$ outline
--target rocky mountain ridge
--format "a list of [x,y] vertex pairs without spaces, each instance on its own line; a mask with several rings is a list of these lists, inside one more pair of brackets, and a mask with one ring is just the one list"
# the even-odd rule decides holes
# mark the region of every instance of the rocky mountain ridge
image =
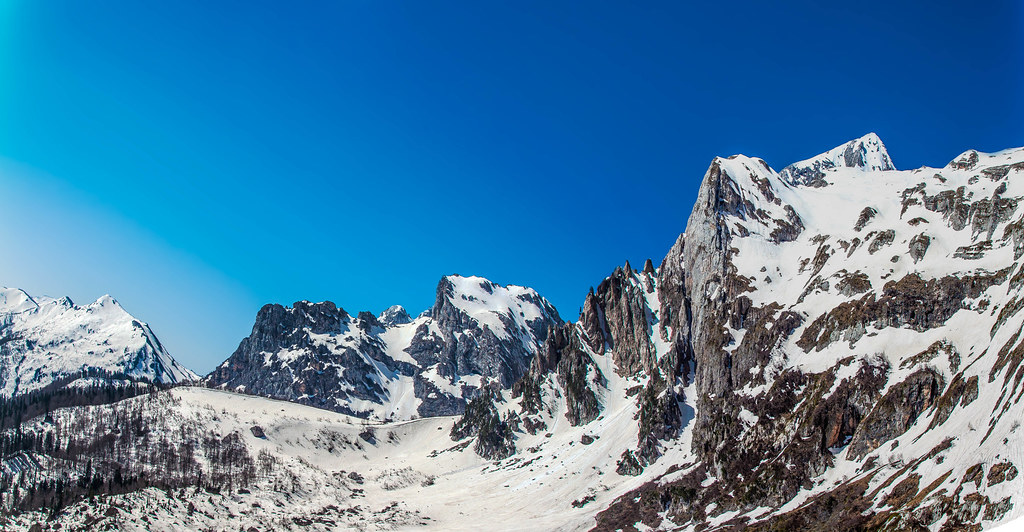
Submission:
[[228,359],[205,378],[206,385],[298,402],[370,419],[405,419],[461,413],[466,403],[486,387],[507,388],[526,371],[527,364],[547,335],[548,328],[562,324],[555,308],[531,288],[498,285],[482,278],[453,275],[442,278],[437,287],[435,302],[430,311],[412,320],[403,308],[393,305],[378,316],[362,311],[354,317],[331,302],[297,302],[291,307],[267,305],[260,310],[252,332]]
[[969,480],[988,471],[1016,471],[1021,457],[1013,443],[1018,426],[1021,366],[1022,284],[1019,204],[1024,193],[1024,149],[988,154],[968,151],[943,168],[896,172],[880,140],[873,133],[776,173],[761,159],[739,156],[713,160],[686,228],[657,271],[619,268],[586,298],[579,321],[561,329],[523,381],[494,406],[526,420],[521,433],[565,419],[583,427],[621,399],[611,390],[622,389],[635,400],[636,446],[624,450],[615,470],[620,474],[645,476],[670,442],[686,441],[690,451],[668,472],[621,498],[598,516],[598,529],[628,529],[635,526],[744,529],[969,529],[1003,517],[1014,508],[1014,489],[999,474],[986,486]]
[[[635,511],[649,525],[717,522],[735,528],[881,529],[974,527],[1013,508],[1012,489],[997,481],[969,488],[970,470],[1008,469],[1007,457],[1018,458],[1013,442],[1020,411],[1006,397],[1018,397],[1019,341],[1021,325],[1017,229],[1024,183],[1013,175],[1024,169],[1024,149],[983,155],[971,150],[943,168],[896,172],[876,135],[870,135],[776,174],[761,160],[741,156],[715,160],[706,175],[687,226],[681,269],[689,311],[689,326],[696,376],[696,414],[691,431],[696,464],[653,484],[641,497],[660,496],[663,506],[653,513],[625,497],[604,514],[612,524],[616,512]],[[831,521],[819,522],[823,504],[828,504]],[[792,179],[808,172],[813,169],[813,180]]]

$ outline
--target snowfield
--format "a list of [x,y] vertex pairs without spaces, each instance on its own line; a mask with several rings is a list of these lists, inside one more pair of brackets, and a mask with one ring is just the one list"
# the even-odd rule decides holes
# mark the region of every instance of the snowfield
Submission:
[[[58,517],[63,528],[114,526],[122,530],[224,530],[255,527],[259,530],[400,530],[409,528],[439,530],[585,530],[593,527],[595,513],[621,494],[644,483],[643,477],[622,477],[613,472],[620,452],[635,441],[635,406],[622,395],[617,407],[589,426],[573,427],[557,422],[550,432],[523,436],[515,443],[523,451],[503,461],[491,462],[476,455],[469,446],[452,441],[448,435],[456,417],[431,418],[387,424],[370,424],[360,419],[292,403],[198,387],[183,387],[127,400],[145,404],[147,428],[198,439],[204,431],[239,434],[253,457],[266,450],[274,463],[252,486],[214,494],[192,488],[167,492],[153,488],[92,502],[82,501]],[[675,442],[655,473],[688,459],[684,441]],[[38,513],[17,516],[9,525],[21,529],[43,519]],[[67,408],[55,416],[80,416],[82,412]],[[580,442],[584,433],[597,438],[588,446]],[[255,437],[252,427],[260,427],[265,437]]]

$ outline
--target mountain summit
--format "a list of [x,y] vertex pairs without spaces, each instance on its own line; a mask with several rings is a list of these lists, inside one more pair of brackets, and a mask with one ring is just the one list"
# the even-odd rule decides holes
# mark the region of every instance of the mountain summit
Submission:
[[147,324],[136,319],[108,294],[87,305],[78,307],[68,298],[34,297],[17,288],[1,288],[0,293],[0,394],[9,397],[53,386],[60,386],[79,379],[88,378],[135,380],[167,384],[191,381],[199,378],[171,357]]
[[826,186],[827,182],[823,178],[829,171],[841,168],[852,168],[867,172],[896,170],[880,138],[874,133],[869,133],[859,139],[855,139],[814,157],[789,165],[779,172],[780,177],[789,184],[816,187]]

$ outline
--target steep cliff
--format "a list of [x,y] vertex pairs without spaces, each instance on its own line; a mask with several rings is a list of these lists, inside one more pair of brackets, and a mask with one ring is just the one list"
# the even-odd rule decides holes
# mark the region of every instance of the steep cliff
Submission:
[[[696,416],[683,432],[692,438],[693,463],[625,496],[598,517],[599,530],[634,523],[745,528],[846,530],[974,527],[1004,518],[1015,505],[1012,488],[969,480],[1017,455],[1021,374],[1021,293],[1019,204],[1024,193],[1024,149],[984,155],[971,150],[943,168],[896,172],[881,142],[872,134],[776,173],[761,160],[740,156],[714,160],[705,177],[684,235],[668,256],[682,258],[673,282],[662,280],[661,286],[682,286],[663,299],[688,335],[695,370]],[[667,258],[660,275],[677,262]]]

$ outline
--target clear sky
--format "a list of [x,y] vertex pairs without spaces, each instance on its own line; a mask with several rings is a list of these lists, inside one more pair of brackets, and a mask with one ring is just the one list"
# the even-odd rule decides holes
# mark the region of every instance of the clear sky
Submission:
[[874,130],[882,137],[897,167],[941,166],[969,147],[989,151],[1024,145],[1024,19],[1020,2],[636,2],[466,1],[192,2],[0,0],[0,284],[86,303],[108,292],[154,329],[177,359],[204,374],[234,351],[262,303],[328,299],[353,312],[402,304],[415,314],[431,305],[438,278],[453,272],[535,287],[572,320],[588,289],[625,261],[660,260],[685,225],[701,178],[714,155],[759,155],[777,169]]

